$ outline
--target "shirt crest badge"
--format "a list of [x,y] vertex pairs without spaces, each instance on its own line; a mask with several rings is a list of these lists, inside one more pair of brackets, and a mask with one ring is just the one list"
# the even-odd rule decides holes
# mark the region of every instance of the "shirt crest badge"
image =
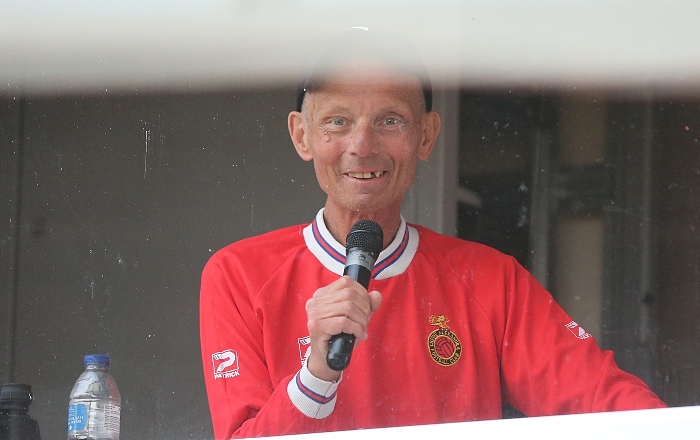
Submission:
[[431,332],[428,338],[428,345],[430,354],[433,360],[440,365],[445,366],[450,366],[455,364],[461,356],[462,349],[461,344],[457,336],[451,331],[447,325],[449,321],[444,315],[431,315],[429,318],[429,325],[439,327]]

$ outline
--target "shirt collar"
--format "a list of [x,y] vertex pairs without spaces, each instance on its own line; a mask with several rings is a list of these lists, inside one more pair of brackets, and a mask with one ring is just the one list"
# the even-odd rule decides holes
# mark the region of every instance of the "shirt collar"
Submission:
[[[406,223],[402,216],[400,226],[394,239],[388,247],[381,252],[375,264],[372,278],[377,280],[386,279],[403,273],[408,267],[418,249],[419,235],[416,229]],[[303,233],[306,245],[322,265],[332,272],[342,276],[344,270],[346,249],[331,235],[326,226],[323,217],[324,209],[321,209],[312,223],[304,228]]]

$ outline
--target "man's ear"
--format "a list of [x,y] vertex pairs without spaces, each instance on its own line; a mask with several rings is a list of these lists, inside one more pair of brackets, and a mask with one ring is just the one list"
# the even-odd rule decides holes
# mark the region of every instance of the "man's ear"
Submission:
[[299,156],[305,161],[311,161],[313,158],[312,152],[306,141],[305,130],[305,123],[303,114],[293,110],[288,117],[288,127],[291,139]]
[[428,159],[435,145],[436,141],[441,125],[441,121],[439,116],[436,112],[432,111],[425,114],[423,118],[423,124],[422,128],[423,132],[423,141],[419,148],[418,155],[419,159],[424,161]]

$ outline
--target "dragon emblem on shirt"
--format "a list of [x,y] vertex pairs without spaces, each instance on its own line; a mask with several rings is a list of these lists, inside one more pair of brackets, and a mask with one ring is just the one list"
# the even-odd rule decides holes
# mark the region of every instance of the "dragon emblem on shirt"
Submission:
[[450,330],[448,326],[449,320],[443,315],[431,315],[429,318],[429,325],[439,327],[432,331],[428,338],[428,347],[432,359],[440,365],[445,366],[450,366],[455,364],[460,358],[462,350],[461,344],[455,333]]

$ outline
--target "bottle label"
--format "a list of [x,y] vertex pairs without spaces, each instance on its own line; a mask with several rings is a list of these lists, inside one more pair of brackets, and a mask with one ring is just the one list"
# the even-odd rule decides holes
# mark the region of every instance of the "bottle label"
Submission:
[[68,418],[68,430],[69,438],[101,438],[118,439],[120,431],[120,406],[109,403],[98,402],[79,403],[69,405]]
[[85,429],[87,423],[88,417],[87,418],[88,413],[87,408],[85,404],[75,404],[69,406],[68,417],[68,431],[83,430]]
[[119,434],[120,430],[120,406],[111,405],[110,403],[105,406],[105,415],[104,426],[106,431],[109,432]]

